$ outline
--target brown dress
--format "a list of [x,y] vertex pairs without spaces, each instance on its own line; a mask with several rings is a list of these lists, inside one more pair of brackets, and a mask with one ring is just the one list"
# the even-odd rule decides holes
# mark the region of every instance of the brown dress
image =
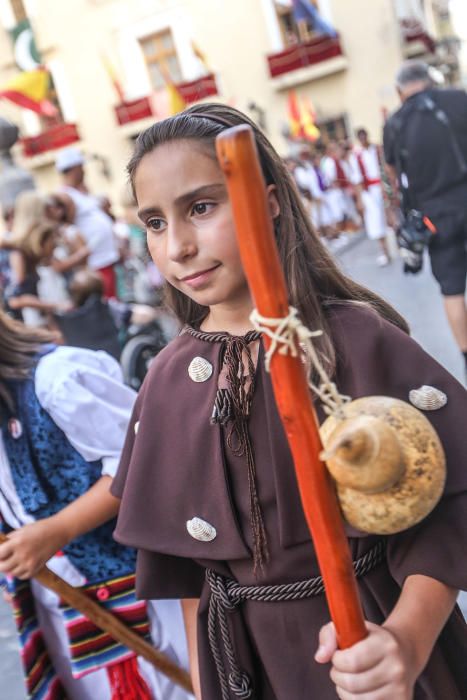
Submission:
[[[330,619],[323,593],[303,600],[267,602],[250,600],[239,603],[225,614],[236,667],[224,643],[219,617],[207,618],[212,597],[206,579],[206,569],[250,587],[291,583],[318,576],[319,571],[300,503],[290,452],[274,401],[271,384],[260,351],[248,427],[256,469],[256,482],[268,541],[269,559],[257,577],[253,574],[250,493],[245,457],[235,454],[228,423],[212,422],[213,408],[219,409],[219,375],[227,345],[236,339],[208,334],[196,336],[186,333],[172,342],[154,361],[137,401],[113,492],[122,499],[115,537],[119,542],[138,548],[137,587],[141,598],[201,598],[198,631],[199,652],[203,700],[249,697],[264,700],[335,700],[337,696],[329,675],[329,667],[317,664],[313,659],[320,627]],[[467,588],[466,521],[467,485],[466,390],[404,333],[363,306],[341,305],[329,308],[329,319],[338,360],[336,381],[341,392],[350,396],[387,395],[407,401],[409,391],[426,383],[447,393],[447,406],[427,413],[444,444],[448,465],[448,477],[443,499],[425,522],[402,533],[383,538],[385,557],[357,580],[366,619],[381,624],[395,605],[405,578],[411,574],[425,574],[456,588]],[[415,700],[462,700],[467,698],[467,631],[458,608],[449,619],[415,688]],[[348,528],[349,541],[354,561],[371,551],[382,540]],[[215,528],[215,537],[209,541],[195,540],[187,531],[187,521],[198,516]],[[212,377],[203,382],[193,382],[187,368],[194,357],[204,357],[213,367]],[[237,691],[222,692],[213,650],[225,674]],[[247,673],[253,691],[242,694],[242,678],[237,673]]]

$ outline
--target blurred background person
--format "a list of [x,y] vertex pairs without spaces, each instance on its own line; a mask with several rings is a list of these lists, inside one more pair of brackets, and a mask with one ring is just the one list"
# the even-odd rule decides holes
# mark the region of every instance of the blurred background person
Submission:
[[112,219],[102,208],[100,200],[89,192],[85,183],[84,156],[79,150],[72,146],[61,151],[56,158],[56,168],[62,178],[62,191],[70,196],[76,208],[75,223],[85,240],[89,250],[87,262],[90,268],[96,270],[102,275],[104,282],[104,294],[108,298],[117,296],[115,266],[120,257],[114,231],[114,223]]
[[351,162],[353,184],[359,187],[365,231],[369,239],[377,242],[381,251],[376,260],[377,265],[382,267],[388,265],[391,260],[387,240],[387,224],[385,212],[385,205],[382,181],[382,155],[378,146],[370,143],[366,129],[361,128],[356,131],[358,143],[355,147]]
[[467,309],[465,297],[467,270],[467,93],[463,90],[437,87],[427,64],[420,61],[407,61],[401,67],[396,78],[397,89],[403,106],[389,118],[384,127],[384,150],[386,161],[401,192],[405,218],[412,209],[419,213],[420,217],[428,217],[436,232],[430,239],[428,246],[432,272],[440,287],[447,318],[457,344],[463,355],[467,373]]

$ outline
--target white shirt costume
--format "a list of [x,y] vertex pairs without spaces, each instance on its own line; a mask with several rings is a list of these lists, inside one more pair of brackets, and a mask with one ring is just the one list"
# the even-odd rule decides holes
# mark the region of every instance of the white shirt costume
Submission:
[[366,233],[370,239],[375,240],[385,237],[387,226],[384,203],[383,191],[381,183],[381,172],[377,146],[371,144],[368,148],[361,148],[351,155],[350,163],[351,165],[352,181],[354,184],[363,185],[364,181],[363,175],[358,161],[360,157],[367,179],[372,183],[362,190],[362,200],[364,211],[364,221]]
[[[57,348],[39,360],[35,375],[35,388],[38,401],[64,433],[69,441],[87,462],[102,459],[102,475],[115,476],[129,420],[136,396],[135,391],[124,385],[120,365],[105,352],[64,346]],[[102,669],[77,679],[71,677],[67,636],[57,595],[32,580],[32,589],[35,599],[38,618],[51,658],[71,700],[110,700],[111,692],[106,670]],[[169,655],[180,665],[187,667],[188,661],[183,620],[179,600],[157,601],[157,616],[153,602],[148,601],[148,615],[151,625],[151,636],[155,646]],[[0,512],[9,526],[15,528],[34,522],[34,518],[26,513],[16,491],[4,443],[0,431]],[[192,697],[155,670],[148,662],[139,659],[140,669],[157,700],[187,700]],[[87,581],[66,556],[54,556],[46,565],[72,586],[82,586]]]
[[72,187],[65,186],[61,189],[72,198],[76,208],[75,223],[79,231],[85,239],[90,251],[87,263],[91,269],[100,269],[106,267],[118,261],[119,254],[113,228],[114,224],[112,220],[101,208],[98,199],[90,194],[82,192]]

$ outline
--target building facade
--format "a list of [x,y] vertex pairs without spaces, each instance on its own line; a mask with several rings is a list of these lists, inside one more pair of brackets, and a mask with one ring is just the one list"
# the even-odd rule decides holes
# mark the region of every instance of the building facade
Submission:
[[384,114],[397,106],[397,98],[393,85],[395,72],[405,57],[422,56],[442,69],[450,83],[456,80],[456,45],[450,24],[447,0],[316,0],[321,17],[336,30],[337,36],[323,36],[294,21],[290,0],[71,0],[0,0],[0,87],[18,72],[10,31],[21,21],[28,18],[41,59],[53,77],[53,98],[59,108],[59,116],[49,120],[2,100],[0,113],[20,126],[23,139],[18,147],[18,160],[32,171],[40,188],[48,191],[59,183],[53,165],[57,149],[74,142],[89,156],[88,177],[94,192],[107,191],[117,202],[125,182],[124,168],[136,136],[142,129],[170,112],[166,83],[173,82],[186,103],[213,99],[236,106],[260,122],[279,151],[284,154],[289,150],[287,104],[290,91],[311,102],[324,139],[352,136],[355,127],[366,126],[375,140],[379,140]]

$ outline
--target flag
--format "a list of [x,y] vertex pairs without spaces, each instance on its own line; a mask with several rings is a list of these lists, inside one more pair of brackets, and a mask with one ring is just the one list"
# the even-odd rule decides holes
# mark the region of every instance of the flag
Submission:
[[306,21],[311,25],[311,28],[319,34],[335,37],[337,36],[335,29],[327,22],[323,19],[315,5],[309,0],[292,0],[293,14],[295,22]]
[[205,55],[199,48],[195,43],[193,40],[191,43],[192,50],[194,54],[199,60],[202,64],[208,74],[212,73],[212,71],[209,66]]
[[166,84],[166,89],[168,94],[169,102],[169,110],[171,116],[180,112],[184,110],[186,106],[186,102],[175,84],[171,81]]
[[166,66],[158,66],[165,84],[165,87],[168,100],[168,110],[170,116],[177,114],[179,112],[184,110],[187,104],[176,85],[173,81]]
[[292,138],[298,138],[302,137],[301,114],[300,107],[296,95],[292,90],[288,94],[288,106],[289,128],[290,134]]
[[125,97],[123,88],[121,84],[114,65],[106,54],[101,54],[101,59],[108,76],[121,102],[125,102]]
[[314,142],[319,138],[320,132],[315,122],[316,115],[311,102],[308,98],[304,98],[301,103],[295,94],[292,90],[288,95],[288,104],[289,130],[291,138],[296,139]]
[[0,91],[0,98],[8,99],[19,106],[33,111],[44,116],[53,117],[57,115],[58,111],[56,107],[46,98],[49,90],[50,78],[48,71],[42,68],[37,70],[21,72],[8,82]]
[[12,40],[15,59],[18,68],[24,71],[31,71],[40,67],[42,60],[37,48],[31,26],[28,18],[20,22],[9,32]]
[[316,113],[310,99],[304,97],[301,111],[303,131],[307,140],[314,142],[320,137],[320,131],[316,124]]

